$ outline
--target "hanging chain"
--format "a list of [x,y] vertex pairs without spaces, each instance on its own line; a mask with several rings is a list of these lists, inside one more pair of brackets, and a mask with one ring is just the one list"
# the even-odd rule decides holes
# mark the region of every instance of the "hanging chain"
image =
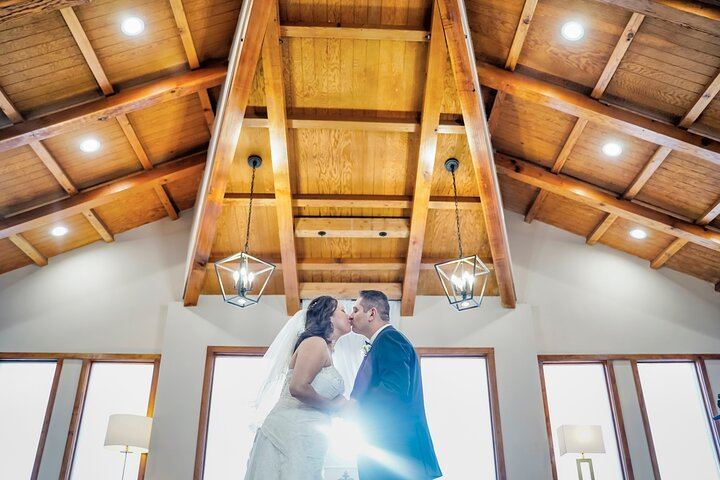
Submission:
[[458,198],[456,185],[455,172],[453,169],[451,172],[453,181],[453,185],[455,205],[455,209],[457,230],[458,243],[459,253],[459,258],[463,258],[463,252],[461,239],[460,220],[458,202]]
[[248,251],[250,234],[250,229],[251,219],[253,200],[254,186],[255,180],[256,166],[252,166],[252,175],[250,196],[249,205],[247,227],[245,244],[244,248],[244,252],[247,256]]

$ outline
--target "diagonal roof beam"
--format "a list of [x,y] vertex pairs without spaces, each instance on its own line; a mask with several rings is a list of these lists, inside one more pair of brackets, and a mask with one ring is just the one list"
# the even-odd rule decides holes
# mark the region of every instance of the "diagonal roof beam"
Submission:
[[591,93],[591,97],[596,98],[600,98],[603,94],[610,82],[634,38],[644,19],[645,15],[633,13],[618,41],[599,79]]
[[597,2],[618,6],[651,17],[661,19],[691,29],[703,32],[720,37],[720,8],[711,5],[707,2],[680,0],[596,0]]
[[197,199],[186,268],[185,283],[183,298],[186,306],[196,305],[204,282],[207,263],[215,236],[219,217],[231,167],[233,162],[258,61],[263,40],[274,3],[266,0],[245,0],[242,5],[230,55],[230,64],[223,88],[208,154],[208,161]]
[[531,23],[538,1],[539,0],[525,0],[522,12],[520,18],[506,61],[505,67],[507,70],[514,71],[515,69]]
[[435,159],[437,150],[438,128],[443,95],[444,68],[447,54],[445,39],[437,5],[434,4],[431,23],[431,35],[426,66],[425,86],[420,127],[417,173],[413,195],[407,261],[402,289],[401,316],[413,316],[425,235]]
[[686,114],[677,125],[683,128],[689,128],[700,116],[720,91],[720,72],[719,70],[714,78],[708,85],[703,93],[688,111]]
[[483,214],[496,274],[502,305],[508,308],[514,308],[516,304],[516,296],[508,241],[502,206],[498,180],[493,159],[493,152],[482,100],[471,36],[464,0],[439,0],[438,3],[466,129],[469,148],[483,206]]
[[287,124],[282,55],[280,43],[280,31],[277,1],[271,0],[273,6],[262,47],[263,72],[264,72],[270,143],[274,183],[276,211],[282,263],[284,268],[282,273],[287,312],[290,316],[300,309],[299,283],[296,265],[296,256],[294,222],[292,206],[292,192],[287,134]]
[[41,266],[46,266],[48,263],[48,259],[41,253],[24,237],[20,234],[15,234],[8,237],[10,241],[27,255],[36,265]]

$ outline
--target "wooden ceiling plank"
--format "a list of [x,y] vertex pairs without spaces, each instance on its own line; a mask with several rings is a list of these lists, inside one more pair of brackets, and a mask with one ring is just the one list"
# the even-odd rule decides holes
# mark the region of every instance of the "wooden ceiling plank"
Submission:
[[46,116],[28,120],[20,124],[0,129],[0,152],[26,145],[32,141],[39,141],[94,124],[102,123],[121,114],[126,114],[164,102],[199,92],[197,91],[219,85],[225,77],[228,68],[222,66],[213,66],[168,77],[137,87],[121,91],[111,96],[51,114]]
[[689,128],[700,116],[720,91],[720,71],[719,71],[703,93],[693,106],[688,111],[678,124],[679,127],[684,128]]
[[269,134],[279,239],[282,262],[284,266],[283,279],[287,313],[291,315],[300,310],[299,283],[296,266],[296,253],[292,199],[292,188],[290,174],[290,164],[287,133],[287,111],[285,101],[285,93],[282,55],[280,41],[280,26],[277,0],[272,0],[273,5],[262,45],[262,57],[269,127]]
[[589,245],[595,245],[613,224],[619,217],[614,214],[607,214],[604,219],[600,222],[586,238],[586,243]]
[[702,215],[695,223],[704,226],[709,224],[716,218],[720,215],[720,199],[715,204],[708,208]]
[[660,146],[653,155],[643,167],[626,191],[623,195],[623,198],[630,200],[634,199],[642,188],[654,173],[662,164],[671,152],[672,151],[669,147]]
[[527,223],[531,223],[536,217],[539,212],[542,205],[548,196],[548,191],[540,190],[536,196],[532,204],[525,215],[524,220]]
[[603,95],[612,78],[639,29],[646,15],[637,13],[633,13],[618,41],[603,71],[600,76],[598,81],[591,93],[591,97],[598,99]]
[[525,161],[502,154],[496,154],[496,163],[499,171],[504,175],[527,184],[550,191],[550,192],[600,210],[678,238],[682,238],[696,244],[720,252],[720,234],[691,223],[654,210],[627,200],[617,198],[611,194],[602,191],[593,185],[567,177],[553,173],[544,168]]
[[363,217],[359,218],[351,217],[300,217],[295,220],[295,236],[299,238],[408,238],[411,234],[411,222],[405,218],[388,218],[384,217],[374,218]]
[[421,42],[428,42],[431,37],[430,32],[420,29],[407,29],[388,26],[364,26],[360,27],[299,24],[285,24],[280,27],[280,36],[285,37],[327,39],[342,39],[365,40],[388,41]]
[[76,195],[13,216],[0,221],[0,238],[4,238],[63,219],[82,213],[87,210],[96,208],[121,199],[128,194],[152,189],[156,185],[162,185],[194,175],[198,175],[203,169],[207,154],[203,152],[166,163],[152,170],[135,174],[129,176],[86,191],[82,191]]
[[42,143],[38,141],[29,142],[29,146],[35,153],[49,171],[67,193],[71,195],[77,194],[78,190],[58,163]]
[[478,67],[479,77],[482,83],[491,88],[504,91],[523,100],[548,107],[580,118],[584,118],[596,124],[617,130],[643,140],[699,157],[720,166],[720,142],[716,142],[671,125],[660,123],[632,112],[615,107],[602,104],[596,100],[579,93],[523,75],[509,72],[485,63],[479,62]]
[[720,37],[720,8],[695,1],[691,2],[684,0],[596,0],[602,3],[621,7],[647,16],[664,20],[688,28]]
[[684,246],[688,243],[688,240],[679,238],[677,238],[667,247],[651,261],[650,266],[654,269],[658,269],[665,265],[668,260]]
[[102,91],[106,96],[115,92],[89,40],[72,7],[66,7],[59,10],[77,44],[91,71]]
[[36,265],[41,266],[46,266],[48,263],[48,259],[43,255],[28,241],[20,234],[15,234],[8,237],[10,241],[14,244],[33,261]]
[[516,67],[519,57],[527,35],[538,1],[539,0],[525,0],[525,1],[518,25],[507,57],[505,67],[507,70],[514,71]]
[[413,316],[426,228],[438,137],[437,128],[439,124],[443,97],[444,68],[447,56],[447,52],[442,25],[437,5],[433,5],[431,24],[431,39],[426,60],[422,113],[418,143],[417,168],[413,196],[406,269],[404,275],[401,309],[401,316]]
[[503,105],[507,99],[507,93],[498,91],[496,95],[490,113],[488,120],[488,130],[490,133],[492,135],[499,124],[500,116]]
[[83,215],[97,232],[105,242],[110,243],[114,241],[114,237],[108,228],[105,224],[91,208],[82,212]]
[[91,0],[4,0],[0,5],[0,25],[7,22],[11,21],[26,15],[44,12],[49,12],[64,8],[68,8],[89,3]]
[[24,119],[20,113],[15,107],[13,103],[6,94],[2,88],[0,88],[0,108],[12,123],[21,123]]
[[477,73],[471,33],[463,0],[439,0],[440,12],[467,133],[468,143],[483,206],[483,214],[490,247],[493,259],[501,302],[506,308],[514,308],[516,304],[516,296],[508,241],[495,165],[493,158],[493,150],[490,140]]
[[188,64],[191,70],[199,68],[200,64],[185,11],[182,0],[169,0],[172,12],[180,35],[184,50],[188,60]]
[[320,282],[308,282],[300,284],[299,289],[300,299],[312,299],[322,295],[330,295],[339,299],[356,299],[360,290],[379,290],[385,293],[389,300],[401,300],[402,294],[402,285],[399,283],[342,283]]

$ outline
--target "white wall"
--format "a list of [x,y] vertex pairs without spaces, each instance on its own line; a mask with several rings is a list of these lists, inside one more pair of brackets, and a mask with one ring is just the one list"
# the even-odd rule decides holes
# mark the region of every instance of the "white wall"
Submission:
[[[488,299],[480,310],[454,314],[441,297],[418,297],[415,317],[402,320],[401,328],[417,346],[474,346],[495,348],[502,427],[509,479],[551,479],[536,355],[556,353],[720,353],[720,297],[709,284],[668,270],[652,271],[646,262],[602,246],[586,247],[583,239],[542,224],[525,225],[520,216],[508,212],[507,221],[520,305],[513,311],[502,309],[496,299]],[[191,215],[187,212],[178,222],[161,221],[118,236],[114,245],[97,244],[50,259],[52,264],[42,269],[32,266],[0,276],[0,351],[162,352],[153,438],[146,479],[192,479],[206,347],[210,345],[267,345],[286,319],[282,297],[266,297],[260,305],[246,312],[224,305],[215,297],[202,297],[198,307],[186,310],[179,301]],[[636,478],[651,478],[636,396],[623,368],[616,368]],[[64,438],[56,432],[48,438],[41,478],[58,478],[49,473],[64,445]],[[67,402],[60,403],[52,423],[61,431],[67,415]],[[720,385],[720,368],[710,370],[713,384]]]

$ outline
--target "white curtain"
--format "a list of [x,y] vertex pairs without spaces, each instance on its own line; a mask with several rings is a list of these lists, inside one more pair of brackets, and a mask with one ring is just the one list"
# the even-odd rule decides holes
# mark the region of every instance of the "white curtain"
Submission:
[[[363,347],[365,343],[365,337],[352,332],[338,339],[333,357],[333,362],[335,366],[341,374],[345,383],[345,396],[349,398],[357,372],[363,359]],[[400,302],[396,301],[390,301],[390,323],[398,329],[400,320]],[[354,300],[339,300],[344,305],[346,313],[351,314]],[[302,308],[306,309],[311,300],[302,300]]]

